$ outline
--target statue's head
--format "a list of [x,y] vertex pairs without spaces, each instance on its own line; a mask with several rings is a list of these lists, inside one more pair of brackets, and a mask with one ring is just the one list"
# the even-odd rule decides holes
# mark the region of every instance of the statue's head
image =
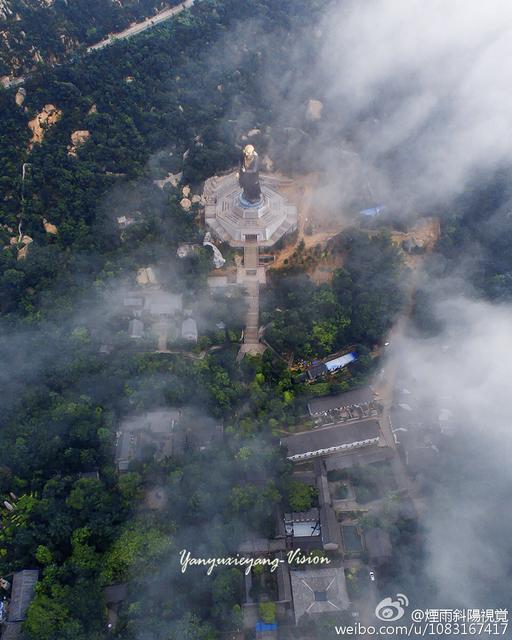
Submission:
[[243,150],[244,156],[249,159],[253,157],[255,154],[255,149],[253,145],[252,145],[249,144],[245,146]]

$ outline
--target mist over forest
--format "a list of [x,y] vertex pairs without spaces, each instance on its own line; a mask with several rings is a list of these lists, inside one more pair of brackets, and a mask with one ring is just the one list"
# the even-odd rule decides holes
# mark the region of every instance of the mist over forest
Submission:
[[[512,9],[505,0],[484,3],[407,1],[203,0],[140,34],[87,54],[85,47],[163,8],[165,3],[105,3],[88,6],[54,3],[50,15],[28,3],[6,3],[2,27],[17,44],[0,50],[1,72],[14,77],[25,72],[24,84],[0,89],[0,504],[0,575],[9,582],[0,595],[6,611],[13,574],[38,569],[38,582],[19,629],[28,640],[217,640],[261,637],[255,623],[269,624],[277,639],[335,638],[335,625],[375,621],[375,607],[384,597],[406,594],[412,608],[503,609],[508,608],[512,569],[512,520],[506,504],[511,488],[508,342],[512,331],[512,245],[510,60]],[[239,568],[180,570],[179,553],[187,548],[197,557],[232,557],[253,545],[279,543],[284,514],[322,510],[316,474],[323,463],[341,528],[356,527],[363,541],[370,530],[384,530],[392,548],[382,565],[374,565],[368,550],[331,552],[316,541],[307,549],[342,568],[351,607],[294,620],[293,609],[279,600],[277,579],[264,571],[252,573],[252,588]],[[259,351],[241,357],[251,300],[236,281],[244,260],[242,249],[214,236],[225,263],[219,270],[206,240],[204,181],[239,169],[240,151],[249,143],[256,147],[264,176],[279,175],[301,209],[297,228],[261,253],[269,259],[259,297]],[[385,464],[326,465],[327,455],[301,466],[292,461],[282,441],[328,428],[311,413],[311,403],[368,387],[381,390],[377,400]],[[347,353],[357,353],[357,362],[317,379],[307,373],[314,367]],[[139,452],[126,463],[118,457],[123,436]],[[383,466],[397,476],[378,490]],[[110,602],[108,588],[121,585],[123,594]],[[44,56],[34,65],[31,38]],[[39,20],[47,31],[27,30]],[[1,617],[3,638],[10,624]],[[402,515],[410,503],[415,515]]]

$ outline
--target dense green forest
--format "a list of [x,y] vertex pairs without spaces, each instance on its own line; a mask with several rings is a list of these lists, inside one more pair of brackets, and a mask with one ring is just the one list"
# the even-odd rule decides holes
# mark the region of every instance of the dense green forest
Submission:
[[510,301],[512,294],[512,235],[510,202],[511,198],[510,181],[511,167],[504,167],[489,175],[478,176],[470,189],[456,199],[444,223],[442,241],[439,247],[439,251],[447,261],[442,265],[446,273],[453,272],[459,265],[464,255],[472,257],[466,266],[470,280],[479,294],[496,301]]
[[22,75],[45,63],[61,63],[73,53],[85,46],[93,44],[101,40],[110,33],[118,32],[132,23],[153,15],[156,11],[173,6],[178,3],[159,0],[126,0],[119,2],[108,0],[75,0],[71,2],[60,0],[49,2],[42,0],[5,0],[0,9],[2,39],[0,47],[0,75]]
[[[24,627],[30,640],[89,640],[106,637],[107,612],[103,589],[108,584],[129,581],[129,595],[116,626],[117,637],[210,638],[240,626],[240,572],[220,572],[214,580],[202,580],[198,574],[178,575],[177,553],[185,545],[204,555],[232,553],[247,534],[271,534],[275,505],[286,499],[290,470],[274,440],[277,433],[303,419],[304,401],[285,364],[271,353],[236,364],[236,347],[229,336],[240,332],[241,307],[237,312],[236,301],[212,297],[205,286],[212,256],[202,248],[183,261],[175,256],[180,242],[202,243],[196,206],[189,215],[180,207],[180,189],[156,187],[152,181],[183,170],[182,182],[197,192],[204,178],[235,165],[240,134],[249,128],[274,126],[269,101],[261,91],[262,73],[270,68],[276,79],[287,66],[285,54],[319,4],[262,1],[250,3],[202,1],[191,11],[145,35],[54,68],[42,67],[27,81],[24,105],[15,104],[15,91],[0,91],[1,137],[0,261],[1,369],[0,488],[3,496],[16,495],[15,512],[3,511],[0,541],[0,574],[28,567],[41,569],[40,581]],[[184,295],[185,303],[209,310],[201,330],[217,348],[200,358],[189,352],[170,354],[148,353],[129,339],[114,302],[118,292],[133,285],[137,268],[157,264],[163,288]],[[160,406],[191,407],[224,423],[223,447],[155,462],[150,454],[120,476],[112,460],[117,426],[123,416]],[[31,145],[28,124],[49,103],[62,112],[60,120],[44,130],[44,141]],[[156,486],[170,496],[168,506],[156,512],[145,506],[145,496]],[[68,153],[72,132],[88,130],[91,138],[73,154]],[[19,259],[18,224],[30,240],[26,257]],[[116,221],[122,215],[133,216],[137,222],[121,232]],[[275,133],[284,151],[289,141],[283,129]],[[45,231],[44,220],[56,226],[57,234]],[[262,136],[258,143],[263,150],[270,140]],[[247,38],[247,27],[261,38]]]
[[[110,273],[114,270],[116,252],[125,262],[127,251],[120,241],[113,214],[137,209],[143,216],[143,229],[136,229],[133,240],[143,251],[192,238],[194,231],[175,233],[176,227],[188,224],[172,192],[161,197],[152,186],[151,178],[163,178],[167,172],[183,170],[183,182],[198,185],[206,176],[234,165],[238,154],[235,145],[244,129],[270,124],[272,97],[259,92],[263,68],[279,77],[286,67],[285,50],[292,48],[293,37],[287,32],[292,23],[298,30],[301,5],[281,3],[278,9],[270,3],[245,4],[205,2],[172,22],[136,39],[88,56],[71,66],[43,70],[27,84],[27,99],[22,110],[15,105],[12,92],[1,92],[0,99],[5,125],[2,129],[0,152],[3,164],[1,223],[14,229],[21,206],[21,193],[25,192],[23,231],[35,240],[30,261],[16,264],[14,250],[2,253],[2,269],[10,275],[0,283],[2,310],[27,312],[34,308],[40,311],[39,294],[62,278],[69,281],[59,289],[69,295],[78,284],[73,274],[81,270],[80,287],[100,276],[103,264],[108,261]],[[28,120],[48,104],[53,104],[64,113],[58,123],[47,130],[43,143],[27,151],[30,134],[26,126]],[[72,131],[88,130],[92,136],[75,157],[67,153]],[[149,198],[133,203],[122,197],[130,180],[137,180],[137,187],[127,193],[144,190]],[[246,20],[262,34],[261,40],[251,38],[251,48],[247,48],[246,33],[240,27]],[[41,222],[44,217],[60,229],[57,237],[45,235]],[[263,35],[265,22],[272,22],[276,37],[268,40]],[[167,196],[170,211],[158,215],[158,201]],[[23,191],[21,187],[21,162],[30,162]],[[7,243],[12,232],[2,226],[2,237]],[[230,27],[234,35],[226,39],[224,30]],[[268,141],[262,139],[258,146],[263,149]],[[103,197],[107,192],[114,193],[112,198]],[[165,225],[157,216],[164,215]]]
[[469,293],[473,296],[498,303],[509,302],[512,298],[512,242],[510,181],[512,169],[507,165],[492,172],[474,177],[471,187],[455,198],[448,206],[442,217],[441,237],[436,250],[429,259],[426,266],[429,279],[426,285],[419,288],[415,297],[414,326],[426,334],[435,334],[442,328],[435,316],[434,307],[436,301],[450,295],[455,287],[462,293]]
[[294,354],[296,358],[308,359],[325,356],[350,345],[360,345],[358,351],[364,353],[380,342],[402,305],[404,296],[402,289],[404,283],[400,251],[393,244],[384,232],[371,237],[355,229],[341,233],[331,242],[330,252],[343,255],[343,268],[335,270],[331,284],[315,285],[301,269],[293,267],[276,271],[266,294],[266,313],[263,317],[270,323],[265,335],[271,345],[283,352]]
[[[26,83],[26,98],[20,107],[13,91],[0,90],[0,243],[0,383],[0,494],[17,496],[15,512],[3,511],[0,538],[0,574],[23,568],[39,568],[42,576],[25,625],[29,640],[99,640],[108,636],[104,586],[129,581],[128,598],[119,613],[116,637],[158,640],[215,639],[239,627],[242,577],[238,570],[221,571],[211,580],[196,572],[181,575],[175,558],[184,546],[203,556],[232,553],[247,535],[271,535],[275,505],[303,504],[304,497],[290,481],[290,468],[277,445],[279,436],[303,422],[308,394],[339,391],[362,382],[375,364],[369,350],[379,344],[404,302],[402,259],[385,232],[366,234],[352,229],[332,239],[328,250],[342,260],[330,283],[317,285],[297,264],[270,274],[261,313],[269,348],[263,356],[235,361],[244,308],[239,299],[212,296],[205,281],[212,265],[209,250],[200,247],[204,233],[197,203],[188,214],[180,205],[182,184],[199,194],[204,178],[235,166],[243,136],[251,127],[260,130],[254,140],[262,155],[270,149],[277,168],[289,172],[304,170],[300,144],[313,130],[304,117],[304,103],[315,94],[314,79],[307,80],[308,59],[318,45],[310,26],[325,3],[306,0],[204,0],[172,21],[138,37],[56,67],[39,66]],[[461,256],[479,242],[472,270],[474,288],[496,300],[510,299],[512,287],[507,175],[502,173],[454,202],[429,270],[438,275],[454,274],[466,265]],[[224,425],[223,444],[155,462],[150,452],[120,476],[114,464],[115,433],[123,416],[163,406],[194,409]],[[117,312],[116,296],[133,286],[137,269],[156,264],[163,289],[182,294],[185,302],[200,313],[201,345],[167,354],[140,347],[126,335],[126,319]],[[104,12],[94,3],[55,3],[42,57],[64,54],[60,38],[63,30],[81,44],[90,42],[161,5],[151,2],[114,5]],[[295,383],[285,358],[312,360],[346,348],[356,348],[361,360],[337,381],[315,386]],[[58,122],[45,128],[43,141],[32,144],[28,124],[48,104],[63,112]],[[169,498],[159,511],[147,506],[147,495],[156,487]],[[157,187],[153,181],[182,172],[180,187]],[[88,140],[70,155],[71,135],[77,131],[88,131]],[[175,252],[182,242],[200,245],[192,256],[179,260]],[[19,259],[18,223],[30,240],[25,258]],[[117,217],[133,217],[136,222],[121,232]],[[29,25],[40,20],[40,9],[22,15]],[[427,319],[428,290],[416,296],[417,310],[424,300]],[[44,220],[57,227],[57,233],[45,231]],[[35,43],[41,35],[37,27],[29,30]]]

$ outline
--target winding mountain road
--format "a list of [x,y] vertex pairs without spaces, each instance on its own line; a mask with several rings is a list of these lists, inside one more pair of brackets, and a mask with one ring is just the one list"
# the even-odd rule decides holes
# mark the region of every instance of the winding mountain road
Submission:
[[134,24],[122,31],[108,36],[107,38],[91,46],[86,49],[87,53],[104,48],[113,44],[117,41],[131,37],[155,26],[173,17],[194,4],[194,0],[186,0],[177,5],[162,11],[153,16],[147,18],[143,21]]
[[[184,1],[168,9],[166,9],[158,13],[130,26],[121,32],[111,34],[106,38],[95,44],[87,47],[86,52],[90,53],[97,50],[100,50],[119,41],[139,34],[173,17],[192,6],[195,0],[184,0]],[[13,77],[5,76],[0,79],[0,83],[7,89],[22,86],[28,77],[28,76]]]

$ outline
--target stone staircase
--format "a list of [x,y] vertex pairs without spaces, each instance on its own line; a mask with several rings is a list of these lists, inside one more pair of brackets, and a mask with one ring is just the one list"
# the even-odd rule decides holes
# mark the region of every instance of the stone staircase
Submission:
[[243,281],[243,285],[246,290],[246,300],[248,305],[246,316],[246,322],[244,334],[244,340],[237,358],[241,359],[247,353],[256,354],[264,352],[265,348],[263,344],[259,341],[259,286],[258,277],[254,275],[248,275],[247,272],[252,272],[257,270],[259,261],[259,250],[258,245],[244,245],[244,267],[245,275]]

